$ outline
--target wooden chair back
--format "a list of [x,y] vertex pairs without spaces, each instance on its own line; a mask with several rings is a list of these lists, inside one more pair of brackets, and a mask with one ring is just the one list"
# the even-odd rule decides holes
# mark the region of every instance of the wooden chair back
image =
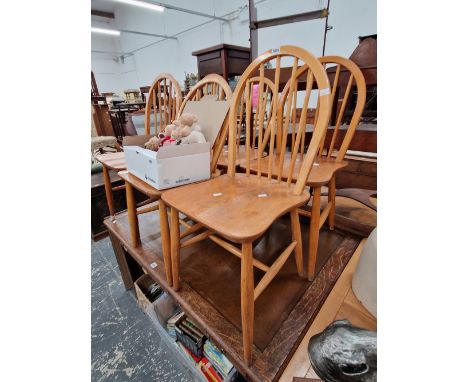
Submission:
[[[335,71],[330,80],[332,83],[331,93],[332,113],[330,120],[330,125],[334,129],[330,140],[324,134],[318,153],[319,156],[326,152],[325,156],[329,158],[336,153],[336,159],[341,160],[344,158],[361,117],[365,105],[366,95],[366,85],[364,77],[359,67],[352,61],[346,58],[337,56],[325,56],[319,58],[325,69],[332,67]],[[280,105],[280,110],[283,111],[287,101],[287,97],[291,87],[289,80],[281,94]],[[357,97],[354,110],[348,110],[350,95],[353,88],[356,89]],[[339,130],[347,129],[339,148],[335,148]],[[294,104],[291,118],[293,134],[296,129],[296,111]],[[300,140],[300,152],[304,154],[305,136],[304,130]],[[344,120],[344,116],[346,111],[351,113],[352,116],[347,126]],[[308,69],[304,66],[298,69],[297,75],[300,76]],[[318,108],[314,114],[314,120],[313,125],[315,126],[318,116]],[[295,143],[294,133],[292,136],[292,147]],[[287,139],[287,135],[280,139]],[[282,118],[288,117],[283,115]]]
[[[272,106],[274,90],[274,84],[269,78],[263,77],[263,88],[260,92],[260,76],[256,76],[248,79],[246,85],[249,89],[250,98],[248,101],[243,92],[240,104],[240,109],[237,127],[237,135],[236,142],[237,150],[245,139],[247,126],[250,130],[249,146],[253,149],[259,146],[260,138],[268,139],[267,134],[270,133],[264,130],[268,126],[271,119],[273,110]],[[255,108],[253,106],[253,93],[256,86],[257,92],[257,104]],[[252,105],[247,109],[246,104],[248,102]],[[249,123],[246,122],[248,118]]]
[[[209,74],[197,83],[189,92],[183,101],[181,106],[177,115],[179,117],[183,112],[186,106],[189,101],[203,102],[203,100],[208,98],[220,101],[229,101],[232,97],[232,91],[229,85],[223,77],[217,74]],[[226,117],[215,141],[212,147],[211,168],[211,172],[214,173],[216,169],[216,165],[222,150],[228,134],[228,115]]]
[[[298,195],[302,193],[324,135],[327,130],[331,106],[330,84],[326,73],[320,61],[306,50],[295,46],[282,46],[278,49],[270,50],[257,57],[244,72],[235,90],[229,116],[229,150],[228,173],[231,177],[235,177],[236,149],[236,139],[241,100],[245,98],[246,126],[246,175],[250,176],[251,165],[257,165],[256,177],[266,176],[269,180],[276,176],[276,182],[282,182],[284,160],[286,148],[286,140],[277,140],[277,134],[280,130],[283,136],[287,136],[292,106],[297,99],[298,69],[305,65],[304,72],[307,78],[305,95],[294,146],[291,153],[292,157],[288,172],[287,185],[291,186],[294,182],[293,174],[294,166],[299,149],[300,138],[305,130],[307,109],[311,98],[312,89],[317,93],[316,102],[319,111],[315,130],[300,168],[297,179],[292,190],[293,194]],[[265,89],[265,66],[270,61],[275,68],[271,117],[265,129],[259,129],[258,143],[258,153],[263,152],[268,145],[269,156],[268,169],[267,175],[262,175],[260,155],[254,160],[250,154],[252,141],[249,116],[252,112],[252,96],[251,87],[247,85],[250,79],[255,77],[259,74],[259,100],[263,100],[263,93]],[[278,92],[280,80],[281,60],[286,61],[293,61],[290,82],[290,89],[285,97],[286,112],[286,118],[282,118]],[[273,174],[273,156],[278,153],[280,157],[279,174]],[[263,116],[263,103],[259,102],[258,115]]]
[[151,134],[151,127],[150,116],[153,111],[154,117],[155,135],[163,131],[167,125],[171,123],[176,117],[182,102],[182,95],[180,87],[176,79],[171,74],[163,73],[156,77],[150,88],[146,102],[145,115],[145,134],[147,135]]

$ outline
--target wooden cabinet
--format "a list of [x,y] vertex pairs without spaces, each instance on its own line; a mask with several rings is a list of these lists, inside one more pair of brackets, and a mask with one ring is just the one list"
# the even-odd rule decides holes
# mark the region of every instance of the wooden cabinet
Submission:
[[200,79],[209,74],[218,74],[224,77],[226,81],[231,77],[241,75],[250,63],[251,61],[250,48],[225,44],[221,44],[212,47],[193,52],[192,55],[197,57],[198,69],[198,74]]

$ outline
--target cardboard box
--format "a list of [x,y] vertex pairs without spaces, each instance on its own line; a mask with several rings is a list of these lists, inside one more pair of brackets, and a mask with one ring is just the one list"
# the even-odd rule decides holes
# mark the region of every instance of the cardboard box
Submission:
[[148,306],[153,304],[146,295],[144,291],[148,289],[151,285],[156,283],[152,279],[148,274],[144,274],[137,279],[134,283],[138,306],[144,311],[146,310]]
[[171,188],[191,183],[209,179],[210,177],[210,142],[185,145],[181,145],[163,146],[156,152],[136,146],[124,146],[125,158],[128,171],[142,180],[159,190]]

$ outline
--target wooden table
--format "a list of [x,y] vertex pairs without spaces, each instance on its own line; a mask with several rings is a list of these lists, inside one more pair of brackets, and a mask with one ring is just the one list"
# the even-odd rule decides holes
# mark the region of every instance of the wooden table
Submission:
[[[180,289],[176,292],[168,283],[164,262],[161,236],[157,234],[159,220],[156,214],[139,214],[141,226],[141,245],[133,247],[131,240],[128,212],[116,215],[116,223],[106,221],[119,265],[126,286],[131,288],[136,264],[143,268],[145,272],[179,303],[184,311],[196,324],[219,348],[224,350],[230,360],[239,371],[254,382],[277,381],[317,313],[321,312],[320,307],[331,289],[331,283],[335,283],[359,242],[358,238],[336,231],[325,231],[318,257],[324,259],[317,278],[312,282],[298,278],[293,258],[285,273],[274,281],[259,299],[259,305],[256,311],[257,319],[264,321],[267,315],[273,314],[279,326],[273,330],[273,339],[262,348],[255,348],[253,365],[248,366],[243,359],[241,326],[233,321],[236,316],[240,321],[240,305],[232,316],[224,312],[227,301],[236,301],[233,297],[239,294],[238,288],[231,287],[240,284],[239,260],[211,241],[201,242],[197,248],[186,247],[181,251],[182,275]],[[273,260],[275,253],[270,244],[281,247],[287,239],[281,239],[289,218],[276,224],[270,236],[255,248],[256,257],[270,256]],[[279,298],[278,293],[284,297],[290,291],[291,287],[305,289],[298,301]],[[306,249],[307,241],[306,232],[308,228],[305,224],[302,228]],[[294,376],[304,376],[304,374],[295,373]],[[210,296],[205,295],[211,287]],[[290,287],[284,287],[286,281]],[[241,304],[232,303],[236,307]]]

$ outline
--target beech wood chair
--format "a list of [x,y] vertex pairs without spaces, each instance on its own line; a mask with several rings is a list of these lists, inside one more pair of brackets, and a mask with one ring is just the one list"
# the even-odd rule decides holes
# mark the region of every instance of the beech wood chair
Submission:
[[[150,115],[153,108],[154,116],[155,133],[164,129],[167,124],[171,123],[179,109],[182,98],[180,86],[175,78],[170,74],[166,73],[162,73],[155,78],[151,87],[150,87],[145,109],[145,134],[150,135],[151,128]],[[112,221],[114,220],[115,212],[113,193],[126,187],[124,185],[120,186],[112,187],[110,179],[109,171],[114,171],[118,172],[126,169],[124,152],[105,154],[95,157],[103,166],[103,174],[107,204]],[[157,113],[159,113],[159,128],[156,132],[157,126]],[[162,108],[157,106],[162,104]]]
[[182,94],[180,86],[175,78],[171,74],[163,73],[156,77],[151,86],[147,98],[145,112],[145,134],[147,135],[151,134],[150,114],[152,109],[154,115],[155,135],[164,130],[166,126],[172,122],[176,117],[182,102]]
[[[135,247],[141,245],[140,235],[138,221],[138,215],[159,210],[162,247],[162,251],[166,276],[169,285],[172,285],[172,267],[170,245],[170,236],[166,205],[160,197],[169,190],[158,190],[127,171],[122,171],[117,174],[125,181],[128,215],[128,219],[130,228],[131,244]],[[215,96],[218,101],[230,101],[232,96],[232,92],[228,84],[222,76],[212,74],[205,77],[195,85],[195,86],[187,95],[177,113],[177,117],[181,115],[188,106],[190,101],[195,102],[203,102],[204,96]],[[220,154],[222,145],[228,132],[227,115],[212,147],[211,164],[211,172],[214,173],[216,169],[216,163]],[[149,197],[153,201],[157,201],[157,204],[143,209],[137,210],[133,189],[136,189]],[[192,227],[187,221],[180,219],[177,223],[184,225],[187,229],[184,235],[188,235],[197,227]],[[151,99],[151,91],[147,102],[149,103]]]
[[[361,115],[364,108],[366,96],[366,86],[363,74],[358,66],[349,59],[337,56],[325,56],[318,58],[325,68],[329,65],[336,66],[336,70],[331,80],[333,83],[331,93],[334,115],[331,119],[327,134],[323,135],[319,151],[307,180],[307,186],[311,189],[312,199],[311,211],[301,208],[298,213],[310,217],[309,245],[308,254],[307,276],[310,281],[314,278],[318,247],[319,231],[327,219],[330,230],[334,230],[335,200],[336,194],[335,181],[337,172],[345,167],[347,163],[344,158],[360,120]],[[297,156],[290,152],[286,152],[283,163],[277,152],[273,162],[273,172],[276,176],[282,167],[283,179],[286,179],[286,168],[289,168],[295,180],[299,174],[299,170],[305,158],[305,148],[306,142],[305,128],[300,135],[296,134],[296,104],[293,97],[292,107],[288,103],[290,92],[297,93],[297,83],[289,80],[281,95],[279,109],[279,118],[289,125],[292,133],[292,147],[300,146]],[[328,186],[328,203],[320,213],[320,198],[322,186]],[[347,110],[351,91],[354,86],[358,92],[354,110]],[[270,159],[262,158],[258,169],[264,174],[268,172]],[[308,68],[303,66],[297,69],[297,78],[303,75]],[[344,120],[345,111],[351,111],[352,118],[348,121]],[[287,135],[285,134],[278,139],[286,145]],[[319,117],[316,109],[314,116],[314,127]],[[291,163],[295,164],[292,169]]]
[[[244,72],[235,90],[229,116],[229,154],[228,173],[199,184],[192,184],[165,192],[162,197],[166,204],[171,207],[171,247],[173,286],[175,290],[179,289],[179,277],[180,249],[208,238],[215,242],[233,254],[241,258],[241,310],[244,360],[248,364],[252,363],[254,302],[278,273],[290,255],[294,250],[298,275],[303,276],[302,244],[298,211],[298,207],[305,204],[310,197],[305,190],[306,181],[328,125],[330,110],[330,85],[324,68],[314,56],[304,49],[293,46],[282,46],[274,51],[270,50],[257,57]],[[246,174],[235,174],[236,161],[238,126],[242,100],[246,98],[245,106],[247,116],[252,112],[251,91],[248,81],[259,74],[259,100],[263,100],[265,79],[264,74],[264,63],[275,60],[275,73],[271,117],[265,132],[260,128],[258,142],[269,140],[269,156],[272,160],[276,149],[284,159],[285,145],[276,148],[276,131],[287,129],[287,125],[278,117],[278,94],[281,59],[294,60],[292,79],[296,77],[299,59],[307,66],[307,89],[306,93],[307,105],[314,83],[318,90],[320,102],[316,129],[309,146],[296,181],[290,173],[285,182],[280,175],[274,178],[270,161],[269,172],[264,175],[259,171],[255,177],[247,165]],[[286,213],[290,214],[292,229],[292,241],[270,267],[253,258],[252,242],[263,235],[274,221]],[[193,226],[206,230],[182,242],[178,223],[179,211],[197,223]],[[251,145],[253,138],[249,128],[246,128],[246,159],[248,164],[253,156]],[[253,267],[260,269],[266,273],[254,289]],[[299,125],[298,134],[305,128],[305,110],[304,108]],[[263,103],[259,101],[259,116],[263,115]],[[295,157],[299,148],[297,144],[294,153]],[[289,96],[288,105],[292,102]],[[251,122],[247,117],[246,124]],[[234,244],[241,244],[240,248]]]

